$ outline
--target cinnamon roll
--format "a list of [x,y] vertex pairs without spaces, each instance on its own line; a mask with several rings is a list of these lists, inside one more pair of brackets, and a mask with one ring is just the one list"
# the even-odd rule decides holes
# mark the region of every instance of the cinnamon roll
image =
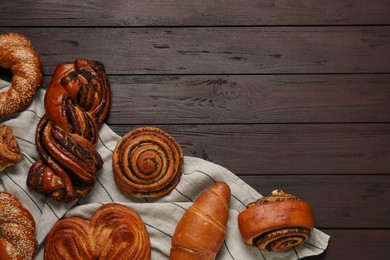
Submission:
[[284,192],[280,190],[274,190],[271,196],[262,198],[248,205],[247,208],[238,215],[238,221],[239,229],[243,239],[247,244],[255,246],[262,250],[280,252],[299,245],[308,240],[314,227],[314,219],[310,205],[301,198]]
[[71,259],[82,259],[86,260],[101,259],[122,259],[145,260],[151,259],[151,254],[150,239],[143,221],[137,212],[125,206],[114,203],[110,203],[99,208],[90,219],[85,219],[78,217],[71,217],[62,219],[53,226],[48,235],[45,243],[44,256],[44,260]]
[[133,197],[160,197],[169,193],[178,183],[182,174],[184,157],[180,146],[174,138],[166,132],[158,128],[152,127],[141,127],[131,131],[122,138],[118,143],[114,151],[112,161],[115,181],[120,190],[126,194]]

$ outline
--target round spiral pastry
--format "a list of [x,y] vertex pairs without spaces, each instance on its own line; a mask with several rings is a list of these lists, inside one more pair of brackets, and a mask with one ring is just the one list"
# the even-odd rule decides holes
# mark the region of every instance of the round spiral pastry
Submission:
[[308,240],[314,227],[314,219],[310,205],[301,198],[284,192],[280,190],[274,190],[271,196],[262,198],[248,205],[247,208],[238,215],[238,224],[243,240],[248,244],[256,246],[261,250],[278,252],[286,250],[299,245]]
[[25,108],[30,102],[42,83],[41,62],[38,54],[34,50],[30,41],[22,35],[16,33],[0,34],[0,67],[10,70],[13,75],[10,88],[6,91],[0,93],[0,118],[8,116]]
[[84,196],[89,193],[96,181],[96,172],[102,168],[103,160],[95,148],[98,138],[98,128],[108,114],[110,103],[110,88],[103,64],[93,60],[77,60],[73,63],[61,64],[57,66],[52,80],[46,92],[44,102],[46,113],[38,124],[36,132],[36,141],[37,149],[42,159],[33,164],[29,170],[27,182],[28,186],[56,200],[70,201]]
[[37,243],[35,237],[35,232],[36,224],[31,214],[22,204],[18,198],[11,194],[6,192],[0,192],[0,259],[33,260],[36,253]]
[[118,143],[114,151],[112,161],[115,181],[118,187],[126,194],[133,197],[160,197],[170,192],[178,183],[181,177],[183,169],[183,153],[180,146],[174,138],[163,130],[153,127],[141,127],[133,130],[126,134]]
[[71,259],[81,259],[85,260],[104,259],[110,259],[125,260],[129,259],[136,260],[146,260],[151,259],[151,254],[150,239],[143,221],[137,212],[125,206],[115,203],[111,203],[103,206],[96,211],[90,220],[77,217],[71,217],[62,219],[54,225],[48,235],[45,243],[44,256],[44,260]]

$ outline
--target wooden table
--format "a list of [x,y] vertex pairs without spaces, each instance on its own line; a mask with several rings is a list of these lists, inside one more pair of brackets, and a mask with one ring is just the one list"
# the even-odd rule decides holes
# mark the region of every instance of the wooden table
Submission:
[[56,64],[80,58],[97,59],[105,64],[112,87],[112,106],[107,122],[120,136],[139,125],[155,125],[171,133],[181,144],[185,155],[200,157],[227,167],[265,196],[277,187],[303,197],[312,204],[318,228],[331,235],[330,248],[322,255],[310,259],[389,259],[390,251],[390,12],[390,0],[327,0],[295,1],[217,0],[111,1],[45,0],[29,1],[1,0],[0,5],[0,33],[19,32],[30,39],[43,60],[44,84],[46,88]]

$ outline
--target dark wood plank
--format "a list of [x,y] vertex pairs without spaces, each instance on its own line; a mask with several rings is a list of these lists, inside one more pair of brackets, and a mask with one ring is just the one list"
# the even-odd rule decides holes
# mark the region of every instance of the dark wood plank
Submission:
[[281,189],[289,193],[303,197],[312,207],[315,220],[315,225],[319,228],[390,228],[390,219],[388,215],[390,211],[390,175],[377,175],[373,176],[361,175],[324,175],[320,176],[306,175],[274,175],[270,176],[262,175],[256,176],[242,176],[241,178],[264,196],[270,195],[273,189]]
[[112,88],[112,100],[108,124],[183,124],[236,123],[269,123],[334,122],[390,122],[390,75],[253,75],[229,76],[218,75],[214,76],[130,76],[126,77],[114,76],[109,77]]
[[[238,175],[301,174],[388,174],[390,170],[390,124],[273,124],[233,125],[157,125],[177,138],[184,151],[185,155],[201,157],[226,167]],[[123,135],[135,127],[134,125],[111,125],[112,129],[119,134]]]
[[256,27],[198,28],[30,28],[0,28],[0,33],[12,31],[20,32],[30,38],[43,59],[44,74],[52,74],[56,64],[80,58],[97,59],[106,64],[108,74],[250,74],[277,73],[388,73],[390,66],[390,59],[383,58],[386,53],[390,53],[390,26],[382,27],[292,27],[260,28]]
[[4,26],[40,26],[44,25],[53,26],[199,26],[222,25],[281,25],[350,24],[389,24],[390,3],[386,0],[359,1],[341,0],[282,1],[268,0],[259,1],[249,0],[226,0],[216,1],[202,0],[194,1],[178,0],[155,1],[151,0],[135,1],[99,1],[95,0],[87,1],[67,0],[69,1],[53,0],[27,1],[1,0],[0,5],[0,23]]
[[369,259],[374,260],[381,260],[388,259],[390,254],[390,249],[388,241],[390,240],[390,230],[323,230],[331,236],[328,249],[322,255],[306,258],[309,260],[331,260],[342,259],[365,260]]

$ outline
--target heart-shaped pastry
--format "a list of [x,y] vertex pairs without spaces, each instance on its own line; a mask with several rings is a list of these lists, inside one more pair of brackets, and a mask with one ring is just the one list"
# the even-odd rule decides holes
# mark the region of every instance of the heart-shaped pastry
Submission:
[[117,259],[115,260],[135,259],[146,260],[151,259],[150,239],[143,221],[137,212],[125,206],[115,203],[111,203],[103,206],[96,211],[90,220],[77,217],[71,217],[63,219],[55,224],[49,233],[45,245],[44,260],[65,259],[79,260],[100,259]]

